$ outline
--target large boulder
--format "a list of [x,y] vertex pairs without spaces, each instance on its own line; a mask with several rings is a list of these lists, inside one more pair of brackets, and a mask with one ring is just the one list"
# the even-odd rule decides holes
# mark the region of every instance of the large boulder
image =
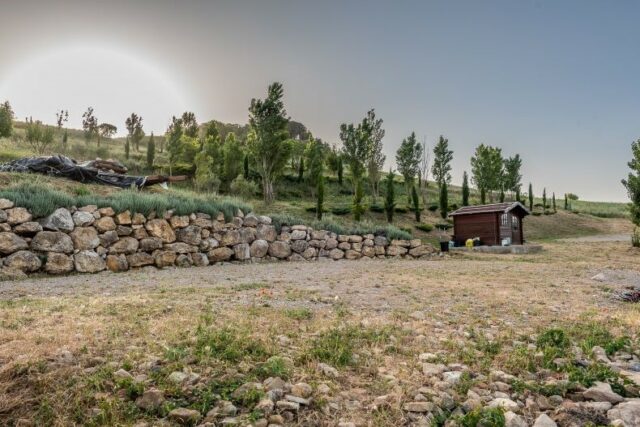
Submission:
[[159,268],[169,267],[174,265],[177,255],[175,252],[163,250],[158,250],[153,253],[155,265]]
[[148,265],[152,265],[156,262],[153,256],[145,252],[138,252],[126,256],[129,266],[133,268],[138,267],[142,267]]
[[49,252],[47,255],[46,262],[44,268],[47,273],[52,274],[62,274],[67,273],[73,271],[74,267],[73,259],[69,256],[62,253],[56,252]]
[[251,257],[258,258],[263,258],[268,252],[269,247],[269,243],[265,240],[259,239],[261,240],[254,240],[251,245],[250,250]]
[[249,227],[255,227],[258,225],[259,221],[257,216],[252,213],[250,213],[244,217],[244,226]]
[[120,213],[116,215],[115,219],[117,224],[122,225],[131,225],[132,221],[131,212],[128,210],[125,211]]
[[623,421],[625,426],[640,426],[640,401],[636,400],[632,400],[618,404],[612,409],[607,412],[607,416],[610,421],[621,420]]
[[362,254],[359,252],[355,250],[350,249],[345,252],[345,259],[352,260],[356,260],[360,258],[361,258]]
[[421,244],[421,245],[414,247],[413,248],[409,250],[409,254],[415,257],[417,257],[430,254],[435,252],[435,250],[432,245],[426,244]]
[[87,226],[93,224],[95,220],[95,218],[92,213],[79,210],[72,215],[73,222],[76,227],[80,226],[81,227]]
[[109,250],[109,254],[133,254],[138,250],[139,244],[138,240],[131,237],[123,237],[114,243],[110,245]]
[[14,233],[21,235],[33,235],[44,230],[40,223],[34,221],[30,221],[26,222],[16,225],[13,229]]
[[94,223],[94,227],[101,233],[112,231],[116,230],[116,226],[115,222],[112,217],[108,216],[103,216],[95,221]]
[[334,238],[328,238],[326,241],[326,243],[324,249],[329,250],[330,250],[334,249],[338,247],[338,240]]
[[292,251],[289,243],[284,241],[277,241],[270,243],[268,254],[271,256],[282,259],[287,258],[291,255]]
[[176,232],[176,237],[179,242],[183,242],[191,245],[195,245],[195,246],[199,245],[202,239],[201,236],[201,230],[202,230],[199,226],[191,225],[186,227],[178,229]]
[[181,216],[177,215],[176,216],[172,216],[169,220],[170,224],[173,228],[180,228],[187,227],[189,224],[189,220],[190,222],[189,216],[183,215],[185,216]]
[[309,243],[305,240],[293,240],[291,244],[291,247],[294,252],[298,253],[302,253],[309,247]]
[[14,207],[16,208],[6,209],[7,218],[6,222],[11,225],[15,225],[30,221],[31,221],[33,217],[31,213],[27,209],[20,207]]
[[345,254],[342,250],[335,248],[329,251],[329,257],[334,260],[338,260],[344,258]]
[[150,237],[141,239],[139,245],[139,250],[147,252],[151,252],[157,249],[162,249],[163,244],[161,239],[158,237]]
[[248,243],[242,243],[238,244],[233,247],[234,251],[235,258],[238,260],[246,260],[250,259],[251,255],[250,252],[250,247]]
[[408,251],[408,249],[402,246],[396,246],[398,245],[393,245],[388,246],[386,250],[386,254],[389,256],[398,256],[406,254]]
[[261,240],[265,240],[269,242],[275,241],[277,237],[277,232],[274,226],[263,223],[261,223],[257,226],[256,233],[256,238]]
[[10,200],[4,198],[0,198],[0,209],[9,209],[14,207],[14,202],[13,202]]
[[111,230],[113,231],[108,231],[103,233],[99,235],[100,244],[104,247],[107,247],[119,240],[119,236],[115,230]]
[[74,246],[71,237],[63,232],[57,231],[42,231],[35,235],[31,242],[31,249],[44,252],[74,253]]
[[165,243],[171,243],[175,241],[176,237],[175,233],[173,229],[167,221],[163,219],[153,219],[146,222],[145,227],[151,236],[158,237]]
[[8,268],[13,269],[20,270],[24,272],[32,272],[36,271],[41,267],[42,263],[40,259],[37,255],[32,252],[25,250],[20,250],[10,255],[4,259],[4,266]]
[[51,214],[45,218],[40,221],[43,228],[48,230],[69,232],[73,231],[75,225],[71,214],[68,209],[64,208],[58,208]]
[[27,249],[29,245],[24,239],[13,233],[9,232],[0,232],[0,253],[6,255],[13,253],[20,250]]
[[70,234],[70,236],[74,245],[75,249],[80,250],[90,250],[95,248],[100,245],[100,240],[97,232],[95,228],[91,227],[78,227],[73,230]]
[[241,238],[240,231],[238,230],[227,230],[226,232],[222,233],[222,237],[219,243],[223,246],[234,246],[240,243],[241,243]]
[[125,255],[123,253],[118,255],[108,255],[106,258],[106,265],[109,270],[113,272],[120,272],[128,270],[129,265]]
[[231,248],[225,247],[220,247],[209,251],[207,255],[210,262],[218,262],[225,261],[231,258],[234,252]]
[[241,243],[252,243],[256,238],[257,233],[255,229],[253,228],[248,227],[244,227],[240,229],[240,239]]
[[74,255],[74,261],[75,269],[79,272],[91,273],[95,273],[103,270],[107,267],[104,261],[95,251],[87,250],[83,250]]

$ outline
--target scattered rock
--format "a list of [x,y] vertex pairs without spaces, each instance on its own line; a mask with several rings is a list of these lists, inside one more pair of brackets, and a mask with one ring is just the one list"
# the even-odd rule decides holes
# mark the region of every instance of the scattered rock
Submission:
[[557,426],[556,422],[552,420],[549,416],[543,413],[538,416],[533,425],[533,427],[557,427]]
[[201,416],[200,412],[196,410],[184,408],[176,408],[169,412],[168,417],[171,421],[175,422],[182,425],[194,425],[200,420]]
[[593,386],[586,390],[583,394],[584,398],[591,400],[601,402],[601,401],[613,403],[613,404],[618,403],[624,401],[624,398],[613,391],[611,387],[608,383],[600,382],[596,382]]

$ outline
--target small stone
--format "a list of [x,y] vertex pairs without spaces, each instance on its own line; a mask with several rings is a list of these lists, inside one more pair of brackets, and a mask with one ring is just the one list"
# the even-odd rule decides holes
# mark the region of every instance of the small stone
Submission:
[[538,416],[533,425],[533,427],[557,427],[557,426],[556,422],[552,420],[549,416],[543,413]]
[[300,407],[300,404],[298,403],[286,400],[281,400],[277,402],[276,403],[276,407],[281,410],[286,411],[298,411]]
[[494,408],[502,408],[507,411],[516,411],[519,409],[519,405],[511,399],[499,397],[494,399],[489,402],[488,406]]
[[165,400],[163,391],[159,390],[155,388],[148,389],[150,390],[145,390],[143,394],[135,402],[138,407],[144,410],[149,411],[153,411],[158,409],[161,407]]
[[612,421],[618,420],[622,420],[625,426],[640,426],[640,400],[632,400],[625,402],[619,404],[612,409],[607,412],[607,418]]
[[313,392],[312,388],[309,384],[300,382],[302,383],[297,383],[292,386],[291,390],[291,394],[292,394],[299,397],[306,398],[310,397]]
[[587,399],[595,401],[602,401],[609,402],[615,404],[624,401],[624,398],[613,391],[611,387],[608,383],[600,382],[596,382],[593,386],[586,390],[582,395]]
[[436,405],[431,402],[410,402],[403,405],[403,410],[409,412],[424,413],[431,412],[436,410]]
[[200,420],[201,416],[200,412],[196,410],[184,408],[177,408],[168,413],[168,417],[170,420],[182,425],[194,425]]
[[127,371],[123,369],[118,369],[120,370],[115,371],[113,375],[114,375],[114,378],[121,380],[126,380],[133,379],[133,376]]

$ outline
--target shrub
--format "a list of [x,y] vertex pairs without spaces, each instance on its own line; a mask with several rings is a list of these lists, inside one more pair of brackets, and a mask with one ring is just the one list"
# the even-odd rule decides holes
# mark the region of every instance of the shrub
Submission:
[[429,211],[434,212],[438,210],[438,205],[434,204],[433,204],[428,207],[428,209]]
[[331,209],[331,213],[339,216],[346,215],[352,212],[352,208],[348,206],[338,206],[340,207],[335,207]]
[[385,211],[384,207],[376,204],[373,204],[369,206],[369,210],[372,212],[379,213],[384,213]]
[[435,228],[443,230],[448,230],[453,227],[452,226],[452,225],[448,223],[437,223],[436,225],[435,223]]
[[230,187],[231,193],[235,194],[244,199],[248,199],[255,195],[258,191],[258,186],[255,182],[245,179],[244,175],[240,174],[231,182]]
[[395,206],[395,212],[398,213],[406,213],[408,212],[408,208],[406,207],[401,207],[397,206],[396,208]]
[[425,232],[429,232],[433,230],[434,226],[432,224],[420,223],[422,224],[417,224],[415,227],[420,230]]

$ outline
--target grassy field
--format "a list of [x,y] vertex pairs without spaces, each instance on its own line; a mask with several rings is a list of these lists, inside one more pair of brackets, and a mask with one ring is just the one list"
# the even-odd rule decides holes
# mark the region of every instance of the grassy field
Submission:
[[[566,407],[576,393],[600,380],[610,383],[617,392],[629,397],[637,396],[639,388],[601,362],[591,362],[590,367],[556,364],[562,358],[584,357],[592,361],[591,349],[598,344],[610,354],[639,354],[640,306],[617,301],[611,297],[628,283],[615,277],[636,279],[637,251],[622,243],[588,244],[582,245],[549,243],[542,254],[525,256],[461,255],[436,261],[400,261],[232,265],[181,270],[143,270],[129,273],[42,279],[2,284],[0,297],[0,416],[7,425],[152,426],[162,419],[175,421],[186,409],[194,419],[179,423],[193,426],[195,419],[244,425],[262,425],[265,421],[286,425],[364,425],[376,426],[405,425],[418,421],[440,427],[447,418],[465,427],[477,416],[497,418],[496,426],[504,425],[502,410],[489,406],[489,400],[505,395],[524,406],[516,410],[530,425],[543,410],[524,401],[547,402],[551,416],[583,425],[606,425],[606,413],[589,411],[573,404],[571,412],[556,406],[559,398]],[[600,271],[609,277],[603,284],[589,278]],[[468,396],[482,396],[476,410]],[[271,391],[280,386],[293,400]],[[412,412],[425,406],[429,412]],[[266,397],[275,395],[276,406]]]

